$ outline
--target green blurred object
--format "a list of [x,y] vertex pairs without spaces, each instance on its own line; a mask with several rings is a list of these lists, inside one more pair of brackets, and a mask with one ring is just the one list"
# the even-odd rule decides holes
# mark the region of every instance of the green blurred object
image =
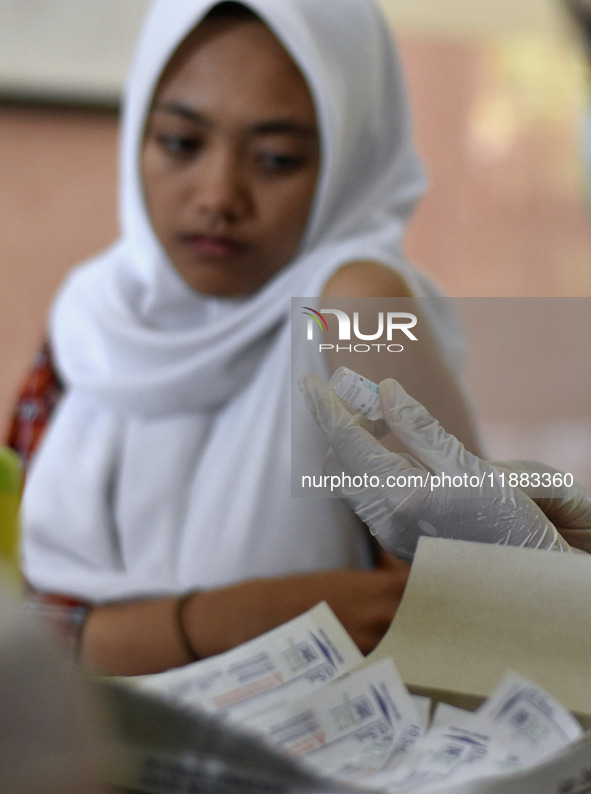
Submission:
[[20,528],[19,514],[23,475],[23,470],[20,458],[16,452],[6,446],[0,446],[0,558],[12,568],[17,568],[19,563],[19,550]]

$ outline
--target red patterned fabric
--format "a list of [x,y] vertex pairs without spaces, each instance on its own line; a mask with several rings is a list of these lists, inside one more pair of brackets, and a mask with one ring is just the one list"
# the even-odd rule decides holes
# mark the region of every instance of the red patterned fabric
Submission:
[[[38,354],[33,366],[22,382],[9,424],[5,443],[20,455],[25,472],[30,461],[41,440],[50,420],[53,411],[63,392],[63,387],[54,369],[49,345],[45,343]],[[35,593],[25,581],[25,586],[36,612],[42,612],[44,608],[66,609],[71,615],[70,619],[73,626],[81,626],[88,606],[87,602],[65,595]]]
[[20,389],[10,422],[5,443],[17,452],[21,457],[25,471],[41,439],[51,417],[53,411],[63,391],[63,387],[53,367],[49,346],[46,342],[37,357],[33,367],[25,377]]
[[75,609],[82,606],[84,607],[88,607],[88,602],[67,595],[43,593],[43,594],[35,593],[35,603],[50,607],[64,608],[69,609]]

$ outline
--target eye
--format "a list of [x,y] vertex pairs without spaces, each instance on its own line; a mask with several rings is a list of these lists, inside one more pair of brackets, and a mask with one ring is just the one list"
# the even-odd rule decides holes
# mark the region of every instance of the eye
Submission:
[[278,173],[287,173],[298,170],[306,165],[306,158],[300,155],[282,153],[270,151],[263,151],[258,154],[256,159],[259,167],[265,172],[271,174]]
[[200,142],[198,138],[194,136],[188,136],[163,134],[156,136],[156,141],[167,153],[177,157],[191,156],[197,152],[200,146]]

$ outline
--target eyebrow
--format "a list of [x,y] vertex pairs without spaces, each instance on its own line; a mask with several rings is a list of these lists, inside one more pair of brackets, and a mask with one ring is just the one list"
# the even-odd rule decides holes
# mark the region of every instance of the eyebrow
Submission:
[[[279,118],[266,121],[255,122],[248,129],[249,133],[257,135],[275,135],[280,134],[294,135],[305,138],[317,136],[317,129],[315,125],[306,124],[294,119],[286,118]],[[163,112],[178,116],[192,123],[209,128],[214,127],[214,122],[202,113],[182,103],[174,101],[155,103],[153,111]]]

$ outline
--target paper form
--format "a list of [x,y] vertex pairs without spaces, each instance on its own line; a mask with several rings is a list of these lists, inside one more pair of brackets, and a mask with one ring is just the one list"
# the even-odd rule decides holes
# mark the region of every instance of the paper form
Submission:
[[[377,650],[364,659],[326,603],[231,652],[166,673],[138,678],[135,685],[187,706],[235,724],[277,751],[278,757],[300,759],[302,769],[320,774],[317,791],[354,787],[385,794],[501,794],[514,790],[524,794],[588,794],[591,790],[591,738],[568,710],[591,715],[591,634],[585,606],[591,602],[591,557],[426,538],[421,540],[405,596],[389,631]],[[425,700],[410,696],[407,686],[453,704],[439,703],[430,726],[426,729]],[[474,712],[456,708],[465,695],[480,703]]]
[[437,712],[429,729],[403,757],[395,758],[381,774],[369,777],[363,782],[381,791],[402,793],[406,792],[447,790],[450,785],[487,776],[502,776],[533,765],[538,760],[548,758],[570,745],[583,734],[581,727],[568,711],[530,681],[510,671],[486,701],[473,713],[444,704]]
[[278,709],[285,700],[307,694],[360,663],[364,657],[326,603],[322,602],[304,614],[251,641],[220,655],[160,674],[136,677],[134,681],[139,686],[163,694],[168,698],[232,717],[244,724],[250,714],[254,717],[268,708]]
[[330,774],[342,779],[359,779],[380,768],[396,754],[404,752],[425,731],[426,725],[390,659],[382,661],[343,676],[320,690],[316,694],[293,703],[281,720],[267,725],[265,733],[270,743],[291,754],[305,754],[306,762],[326,774]]

